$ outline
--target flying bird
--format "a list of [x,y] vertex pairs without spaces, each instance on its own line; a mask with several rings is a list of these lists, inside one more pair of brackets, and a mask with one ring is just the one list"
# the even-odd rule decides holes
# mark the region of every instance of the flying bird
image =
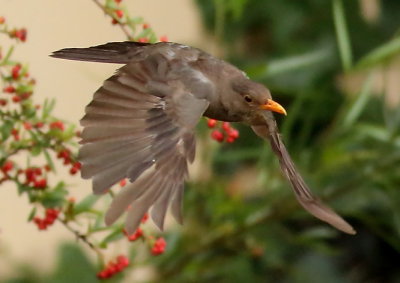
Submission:
[[272,99],[270,91],[263,85],[249,79],[244,72],[234,66],[199,49],[172,42],[160,42],[155,44],[134,42],[112,42],[107,44],[86,48],[66,48],[55,52],[50,56],[70,60],[123,64],[94,94],[93,99],[86,107],[84,116],[80,122],[84,128],[78,158],[82,164],[81,174],[84,179],[92,179],[94,194],[104,194],[113,184],[127,177],[130,183],[117,194],[106,214],[105,221],[107,225],[111,225],[127,210],[125,225],[128,234],[135,232],[144,214],[149,210],[154,223],[163,230],[165,214],[169,207],[175,219],[182,224],[182,204],[184,188],[184,182],[188,177],[188,164],[193,162],[195,157],[195,127],[202,116],[229,122],[241,122],[250,126],[258,136],[268,141],[279,160],[282,171],[291,184],[298,202],[311,214],[348,234],[356,234],[350,225],[312,193],[297,170],[280,136],[273,112],[287,115],[285,109]]

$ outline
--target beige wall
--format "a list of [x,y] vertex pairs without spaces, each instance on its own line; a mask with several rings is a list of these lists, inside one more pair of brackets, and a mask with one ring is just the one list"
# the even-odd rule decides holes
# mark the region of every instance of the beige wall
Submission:
[[[54,59],[48,56],[52,51],[65,47],[74,47],[89,46],[107,42],[125,40],[123,33],[116,27],[111,25],[109,19],[89,0],[37,0],[33,1],[19,0],[0,0],[0,16],[4,16],[12,26],[28,27],[28,39],[26,44],[19,45],[15,53],[15,57],[29,64],[31,73],[38,81],[34,97],[37,102],[42,102],[46,98],[57,98],[55,113],[60,118],[77,123],[83,113],[84,107],[89,101],[93,93],[104,79],[112,74],[116,66],[92,63],[72,62]],[[5,185],[0,188],[0,280],[12,272],[9,266],[16,262],[25,262],[41,270],[49,270],[53,267],[57,244],[61,240],[69,239],[73,241],[73,236],[58,224],[44,232],[39,232],[34,224],[25,222],[31,208],[24,197],[17,197],[15,186]],[[200,19],[192,1],[184,0],[125,0],[132,15],[143,16],[159,35],[167,35],[169,40],[204,47],[204,34],[200,25]],[[71,177],[61,168],[62,178],[71,184],[71,196],[84,196],[90,192],[90,182],[84,182],[78,177]],[[4,37],[0,37],[3,45]]]

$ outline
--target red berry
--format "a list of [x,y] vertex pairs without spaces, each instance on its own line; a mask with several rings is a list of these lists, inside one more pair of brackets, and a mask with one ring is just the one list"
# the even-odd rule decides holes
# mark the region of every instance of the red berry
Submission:
[[146,212],[141,220],[142,225],[143,224],[146,223],[149,217],[149,214],[147,213]]
[[75,175],[79,170],[78,168],[74,167],[72,167],[69,172],[70,172],[71,175]]
[[129,259],[125,256],[121,255],[117,257],[117,262],[125,266],[128,266],[129,264]]
[[15,141],[19,141],[20,137],[19,136],[19,131],[16,129],[12,129],[11,131],[11,135],[13,135]]
[[48,208],[46,211],[46,213],[44,221],[45,221],[47,225],[52,225],[55,221],[57,218],[59,214],[59,211],[56,209]]
[[211,138],[219,142],[222,142],[224,139],[224,134],[218,130],[213,130],[211,134]]
[[26,180],[26,184],[27,182],[28,184],[32,182],[35,182],[36,178],[35,172],[33,168],[27,168],[25,171]]
[[20,95],[23,100],[24,98],[24,100],[29,98],[32,94],[32,92],[25,92]]
[[168,42],[168,37],[166,36],[161,36],[160,39],[161,42]]
[[0,24],[4,24],[5,22],[5,18],[1,16],[0,17]]
[[32,124],[29,122],[24,122],[23,125],[26,130],[31,130],[32,128]]
[[166,240],[165,242],[164,238],[160,237],[161,238],[157,239],[152,248],[151,253],[154,255],[159,255],[163,253],[164,253],[166,246]]
[[101,279],[105,279],[111,277],[112,275],[108,269],[103,269],[105,270],[100,271],[97,275],[98,278]]
[[12,98],[12,101],[15,103],[19,103],[22,99],[20,96],[16,95],[15,94]]
[[144,23],[142,27],[144,28],[142,29],[146,29],[150,28],[150,25],[146,23]]
[[37,168],[33,168],[34,174],[37,175],[41,175],[42,173],[42,172],[41,168],[35,167]]
[[226,132],[228,133],[231,129],[230,123],[228,122],[223,122],[222,125],[222,129]]
[[121,0],[113,0],[118,4],[122,2],[122,0]]
[[123,187],[127,184],[127,180],[126,179],[122,179],[119,183],[120,186]]
[[116,19],[112,19],[112,24],[114,25],[118,24],[118,21]]
[[37,226],[39,230],[46,230],[48,225],[45,220],[38,217],[35,217],[33,220],[33,221]]
[[231,128],[232,129],[228,132],[228,136],[234,139],[237,139],[239,136],[239,131],[237,129]]
[[121,10],[116,10],[115,12],[118,18],[122,18],[124,14],[125,13]]
[[11,135],[18,135],[19,133],[17,129],[13,128],[11,131]]
[[27,41],[26,40],[27,34],[27,30],[24,28],[21,29],[14,32],[16,33],[14,34],[16,38],[17,38],[23,42]]
[[43,178],[44,179],[34,180],[34,182],[33,186],[38,189],[42,189],[46,188],[47,184],[47,180]]
[[63,122],[59,121],[55,121],[55,122],[50,123],[49,127],[51,128],[49,129],[58,129],[62,131],[64,130],[64,126]]
[[42,128],[44,125],[44,123],[42,122],[38,122],[33,126],[36,128]]
[[113,262],[109,262],[107,269],[111,276],[112,275],[113,275],[118,272],[118,270],[116,266]]
[[77,168],[78,170],[81,169],[82,164],[79,162],[75,162],[73,165],[73,167]]
[[8,93],[14,93],[15,91],[15,87],[11,86],[8,86],[4,88],[3,91],[3,92]]
[[134,241],[141,237],[143,234],[143,230],[141,228],[137,228],[137,230],[131,235],[127,235],[129,241]]
[[12,161],[7,161],[3,164],[2,168],[1,168],[4,173],[6,173],[11,170],[13,169],[14,165]]
[[7,100],[5,99],[0,99],[0,105],[3,106],[7,105]]
[[15,80],[19,78],[20,74],[21,66],[22,65],[18,64],[14,66],[11,71],[13,79]]
[[226,142],[228,143],[232,143],[236,140],[235,139],[231,137],[227,137]]
[[149,41],[148,38],[140,38],[139,37],[138,42],[144,43],[147,43]]
[[207,124],[208,127],[210,128],[214,128],[216,126],[217,122],[217,120],[213,119],[208,119]]

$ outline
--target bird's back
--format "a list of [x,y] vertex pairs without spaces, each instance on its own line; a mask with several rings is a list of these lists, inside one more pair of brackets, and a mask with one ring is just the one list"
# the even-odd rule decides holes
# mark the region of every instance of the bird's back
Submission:
[[107,63],[126,64],[130,62],[141,61],[152,55],[161,54],[172,60],[178,58],[181,60],[189,62],[197,60],[201,56],[211,56],[198,49],[184,45],[170,42],[160,42],[156,44],[125,41],[127,42],[113,42],[102,45],[95,46],[87,48],[67,48],[56,51],[51,55],[52,57],[71,60],[96,62]]

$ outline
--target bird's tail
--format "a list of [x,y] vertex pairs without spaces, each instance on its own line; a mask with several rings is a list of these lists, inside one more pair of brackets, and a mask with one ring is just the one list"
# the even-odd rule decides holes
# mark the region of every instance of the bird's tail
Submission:
[[270,143],[273,150],[278,157],[282,170],[291,184],[296,197],[300,204],[309,212],[316,217],[326,222],[340,230],[349,234],[355,234],[356,232],[350,224],[349,224],[333,210],[322,202],[318,197],[314,196],[297,170],[278,132],[275,120],[266,120],[268,127],[264,126],[254,126],[252,127],[256,134],[265,139],[269,140]]
[[112,42],[105,44],[91,47],[87,48],[67,48],[63,49],[53,52],[50,56],[52,57],[71,60],[84,61],[96,62],[109,63],[124,64],[128,63],[131,59],[139,55],[142,51],[144,46],[152,45],[149,43],[131,42],[127,41],[125,42]]

